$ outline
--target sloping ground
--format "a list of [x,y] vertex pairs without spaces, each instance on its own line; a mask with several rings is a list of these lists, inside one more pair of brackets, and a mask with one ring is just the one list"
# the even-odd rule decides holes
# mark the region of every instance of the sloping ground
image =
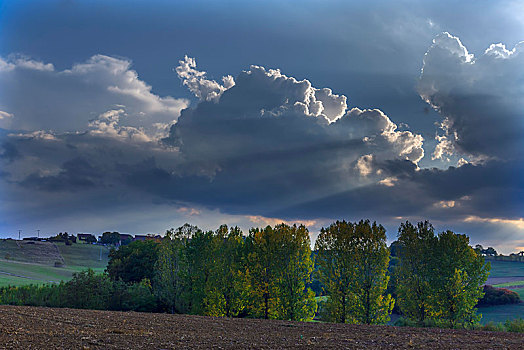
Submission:
[[0,240],[0,259],[46,265],[53,266],[57,262],[64,263],[64,260],[59,251],[58,247],[54,244],[50,242],[19,241],[14,240]]
[[87,268],[88,267],[95,269],[105,269],[107,265],[108,261],[109,248],[104,246],[80,243],[73,244],[68,246],[61,242],[54,243],[58,248],[58,250],[63,258],[66,266],[78,266]]
[[[109,249],[107,247],[85,244],[81,243],[68,246],[61,242],[39,242],[8,240],[0,240],[0,286],[34,284],[40,284],[52,282],[67,281],[71,279],[74,272],[78,272],[90,268],[94,269],[97,272],[102,272],[107,265]],[[54,267],[55,262],[61,262],[63,267]]]
[[[0,261],[0,275],[4,277],[10,277],[17,283],[16,279],[23,281],[32,281],[30,282],[39,284],[44,283],[54,282],[58,283],[62,280],[67,280],[71,279],[74,270],[67,268],[56,268],[51,266],[10,261]],[[11,285],[15,285],[13,282]],[[1,282],[0,286],[2,286]]]
[[523,349],[524,339],[523,334],[456,330],[403,328],[384,326],[362,326],[321,323],[309,323],[244,319],[232,319],[182,315],[155,314],[26,307],[0,306],[0,347],[10,349],[139,349],[222,348],[281,349],[286,348],[365,349]]
[[497,261],[491,260],[487,260],[491,265],[491,270],[486,284],[493,285],[509,283],[513,282],[524,281],[524,262]]

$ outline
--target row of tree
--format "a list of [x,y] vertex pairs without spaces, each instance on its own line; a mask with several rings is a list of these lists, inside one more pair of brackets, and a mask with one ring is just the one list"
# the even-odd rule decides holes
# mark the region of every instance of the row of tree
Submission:
[[73,274],[73,278],[69,281],[58,284],[15,286],[0,287],[0,304],[58,307],[123,311],[134,311],[151,312],[158,311],[156,298],[153,294],[150,282],[146,278],[138,283],[127,284],[120,280],[116,281],[111,280],[107,274],[95,274],[92,269]]
[[478,322],[480,318],[476,313],[475,307],[484,294],[482,286],[486,281],[489,273],[490,264],[485,262],[483,257],[469,245],[469,239],[466,235],[456,234],[450,231],[446,231],[435,235],[433,226],[428,222],[419,222],[416,226],[408,222],[400,224],[398,239],[398,255],[400,263],[395,270],[397,300],[401,311],[405,316],[421,325],[431,322],[446,322],[450,327],[467,326]]
[[127,282],[137,282],[144,278],[150,278],[153,283],[153,290],[158,299],[160,308],[173,313],[185,313],[234,317],[253,317],[298,320],[309,320],[313,318],[317,307],[314,293],[309,286],[314,268],[311,251],[309,232],[305,226],[291,226],[283,224],[261,229],[252,229],[246,237],[238,227],[229,228],[225,225],[214,231],[203,231],[194,226],[186,224],[178,229],[168,231],[165,238],[159,244],[153,241],[135,242],[111,252],[107,272],[113,280],[123,280]]
[[[311,320],[317,312],[317,299],[322,305],[321,316],[325,320],[334,322],[380,324],[387,322],[394,306],[407,318],[419,324],[433,323],[449,326],[467,326],[479,320],[474,307],[483,294],[481,285],[486,281],[489,269],[478,252],[469,246],[469,237],[448,231],[435,235],[433,227],[427,222],[420,222],[415,226],[408,222],[401,224],[397,240],[389,249],[386,242],[386,231],[382,225],[365,220],[357,222],[338,221],[321,230],[312,253],[309,232],[305,226],[283,224],[251,229],[247,236],[237,227],[220,226],[216,231],[204,231],[187,224],[175,230],[171,229],[161,241],[137,241],[110,251],[107,273],[99,277],[91,272],[75,275],[73,281],[58,286],[40,287],[35,295],[42,295],[43,305],[126,310],[158,311],[232,317],[250,317],[295,320]],[[2,289],[1,303],[25,303],[25,299],[17,299],[16,295],[27,297],[30,293],[20,286],[19,289]],[[320,286],[317,292],[318,299],[312,289]],[[57,296],[58,304],[53,301],[52,295]],[[63,291],[68,297],[61,297]]]

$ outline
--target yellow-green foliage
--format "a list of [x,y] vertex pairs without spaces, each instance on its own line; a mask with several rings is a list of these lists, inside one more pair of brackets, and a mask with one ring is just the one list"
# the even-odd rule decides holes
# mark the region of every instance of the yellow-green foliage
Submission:
[[430,286],[432,298],[431,308],[433,317],[448,323],[450,327],[467,326],[478,322],[480,318],[476,315],[475,306],[483,295],[482,286],[487,279],[489,271],[489,264],[485,264],[483,258],[476,253],[474,249],[469,246],[469,238],[465,235],[455,234],[449,230],[438,235],[438,240],[431,257],[433,269]]
[[400,247],[399,252],[401,260],[397,275],[397,301],[402,311],[405,316],[421,325],[430,317],[431,308],[430,301],[432,291],[430,287],[430,279],[433,267],[431,263],[430,255],[434,245],[436,244],[436,239],[432,225],[428,221],[418,223],[417,227],[408,222],[400,224],[398,242]]
[[309,233],[305,226],[279,224],[273,228],[269,226],[263,229],[253,229],[246,242],[248,253],[248,265],[247,272],[249,276],[249,280],[252,314],[258,317],[297,320],[310,320],[314,317],[317,307],[314,293],[305,285],[310,282],[313,269],[313,263],[311,256]]
[[400,306],[403,314],[422,325],[428,319],[432,319],[438,324],[449,327],[470,327],[481,319],[476,313],[475,306],[483,294],[482,287],[488,276],[489,264],[485,264],[483,259],[469,244],[469,239],[466,235],[462,235],[447,231],[435,236],[433,228],[428,222],[420,222],[417,227],[407,222],[399,227],[400,263],[397,292]]
[[244,244],[242,233],[238,227],[231,228],[228,232],[228,226],[223,225],[216,232],[212,239],[210,252],[211,260],[209,277],[206,289],[205,305],[206,315],[219,316],[236,317],[246,309],[248,297],[247,287],[248,283],[245,271]]
[[387,323],[395,302],[391,296],[385,293],[389,279],[386,274],[389,261],[389,251],[386,244],[385,230],[381,225],[371,224],[368,220],[357,223],[338,221],[327,228],[323,228],[316,242],[317,258],[317,263],[319,267],[319,278],[323,283],[330,298],[326,302],[325,308],[328,320],[338,322],[377,324]]
[[505,327],[507,331],[512,332],[524,333],[524,319],[523,319],[519,317],[519,318],[512,320],[507,320],[504,324]]

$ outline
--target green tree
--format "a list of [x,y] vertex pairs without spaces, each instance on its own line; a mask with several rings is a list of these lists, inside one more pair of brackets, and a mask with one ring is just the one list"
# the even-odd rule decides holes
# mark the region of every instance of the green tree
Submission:
[[461,326],[465,327],[478,322],[479,318],[476,313],[475,306],[483,294],[482,285],[486,282],[490,268],[490,264],[484,262],[483,258],[470,246],[468,235],[458,234],[448,230],[439,234],[431,257],[433,270],[432,279],[432,312],[434,317],[446,323],[451,327]]
[[122,303],[122,310],[131,310],[139,312],[151,312],[155,311],[157,305],[154,294],[152,292],[152,287],[150,281],[146,278],[139,283],[134,283],[128,286],[126,290],[125,297]]
[[318,277],[324,286],[325,292],[330,296],[325,303],[325,318],[329,321],[334,322],[345,323],[351,321],[350,306],[350,296],[351,292],[350,287],[355,275],[355,269],[353,259],[353,252],[356,238],[354,226],[351,222],[341,221],[337,221],[326,228],[322,228],[315,244],[315,249],[317,252],[316,263],[318,266]]
[[317,309],[314,292],[306,286],[310,283],[313,270],[313,262],[311,258],[311,244],[308,229],[303,225],[292,225],[281,224],[274,227],[273,232],[276,243],[276,250],[273,252],[276,265],[278,296],[278,317],[282,319],[304,321],[313,319]]
[[357,223],[351,223],[338,221],[326,229],[322,229],[317,241],[319,271],[320,277],[326,287],[329,298],[326,304],[327,319],[340,322],[374,324],[386,323],[394,305],[394,301],[390,294],[386,294],[389,278],[387,274],[389,259],[389,250],[387,246],[385,230],[382,226],[375,223],[371,224],[368,220]]
[[211,251],[213,231],[204,231],[194,228],[185,248],[184,261],[185,265],[184,274],[184,282],[185,286],[183,294],[185,299],[188,302],[190,313],[201,315],[205,314],[205,304],[206,290],[209,282],[211,261]]
[[104,232],[101,237],[100,240],[102,244],[117,245],[120,241],[120,234],[117,232]]
[[135,241],[128,245],[119,247],[118,249],[112,249],[109,254],[109,262],[106,271],[112,280],[116,280],[121,279],[127,283],[139,282],[146,278],[150,280],[154,279],[154,270],[158,255],[159,243],[151,240]]
[[246,240],[246,245],[248,260],[247,274],[249,275],[249,286],[251,301],[251,312],[255,317],[301,320],[307,320],[313,317],[317,307],[314,297],[314,293],[306,285],[310,283],[313,266],[309,237],[309,233],[303,225],[299,226],[281,224],[274,227],[268,226],[263,229],[252,229]]
[[278,268],[275,260],[276,242],[271,225],[263,229],[255,228],[251,229],[249,235],[246,240],[246,247],[248,259],[248,266],[247,271],[249,278],[250,306],[250,312],[253,316],[267,319],[272,318],[278,318],[277,306],[278,302],[278,287],[277,282],[278,278],[277,271]]
[[184,313],[189,311],[188,303],[183,294],[185,286],[185,280],[186,272],[185,250],[188,240],[191,235],[190,228],[184,226],[176,230],[172,229],[167,231],[165,238],[160,244],[157,261],[155,266],[154,287],[154,291],[161,305],[167,310],[172,313]]
[[89,309],[96,309],[105,310],[109,308],[111,299],[112,289],[112,284],[107,274],[95,274],[92,269],[88,269],[88,270],[73,274],[73,278],[63,285],[64,290],[63,294],[64,298],[63,302],[65,306],[74,308]]
[[217,316],[235,317],[243,313],[247,306],[247,282],[245,270],[244,240],[240,228],[232,227],[229,231],[227,225],[222,225],[215,233],[212,239],[210,252],[212,260],[210,266],[210,275],[206,290],[206,315]]
[[397,270],[397,301],[403,314],[407,317],[415,321],[420,325],[423,325],[430,315],[431,307],[430,303],[433,292],[433,287],[431,283],[431,278],[435,266],[432,265],[431,255],[435,248],[436,240],[433,227],[428,221],[418,223],[416,227],[407,221],[400,225],[398,233],[398,242],[400,246],[397,250],[400,261],[400,265]]
[[388,321],[394,305],[394,301],[391,295],[385,293],[389,279],[387,275],[387,271],[389,260],[389,250],[386,243],[386,231],[383,226],[376,223],[370,224],[369,220],[361,220],[355,227],[355,233],[357,237],[354,253],[355,265],[355,278],[352,284],[352,294],[353,298],[352,313],[357,322],[368,324],[382,324]]

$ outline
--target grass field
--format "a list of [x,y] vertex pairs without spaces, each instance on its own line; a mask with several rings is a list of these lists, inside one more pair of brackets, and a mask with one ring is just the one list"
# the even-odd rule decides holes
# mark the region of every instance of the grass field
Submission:
[[[524,300],[524,263],[520,262],[502,261],[489,261],[491,264],[491,271],[487,283],[500,288],[504,288],[518,286],[523,288],[509,288],[518,293],[521,299]],[[491,321],[496,322],[503,322],[509,319],[514,319],[519,317],[524,318],[524,301],[523,303],[517,304],[503,305],[479,308],[478,311],[483,315],[481,323],[485,324]]]
[[520,281],[518,281],[502,283],[493,285],[495,287],[501,288],[515,286],[523,286],[524,288],[524,280]]
[[490,260],[491,268],[490,274],[489,278],[499,278],[516,277],[520,277],[524,280],[524,262],[500,261],[496,261]]
[[[68,246],[63,243],[39,242],[36,244],[11,240],[2,240],[0,243],[0,286],[13,285],[19,285],[51,283],[57,283],[63,280],[66,281],[72,278],[72,274],[86,269],[91,268],[97,272],[102,272],[107,265],[109,249],[105,247],[80,243]],[[55,267],[55,262],[61,262],[64,267]]]
[[482,318],[481,323],[484,324],[491,322],[496,322],[494,323],[502,322],[502,323],[509,319],[524,318],[524,302],[519,304],[514,304],[502,305],[487,307],[478,308],[478,312],[482,314]]
[[77,267],[84,269],[88,267],[95,269],[105,269],[107,265],[109,249],[103,246],[87,244],[75,244],[68,246],[60,242],[56,244],[60,253],[64,260],[66,266]]

